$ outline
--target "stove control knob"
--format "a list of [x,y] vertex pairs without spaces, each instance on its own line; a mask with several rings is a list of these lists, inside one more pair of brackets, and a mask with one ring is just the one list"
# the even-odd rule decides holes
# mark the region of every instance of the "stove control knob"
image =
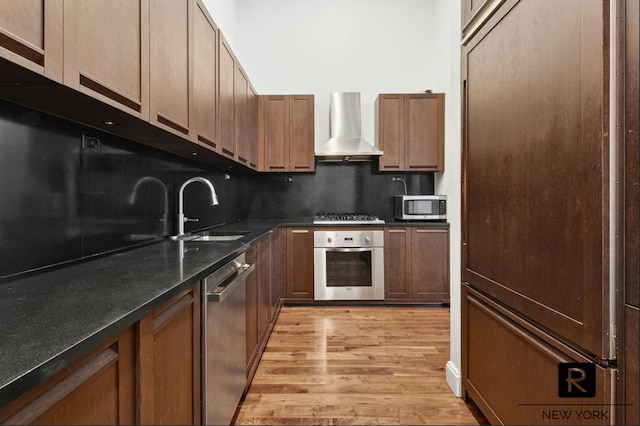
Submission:
[[332,243],[332,237],[328,237],[328,243]]
[[365,242],[369,243],[371,242],[371,238],[370,236],[366,236],[365,238]]

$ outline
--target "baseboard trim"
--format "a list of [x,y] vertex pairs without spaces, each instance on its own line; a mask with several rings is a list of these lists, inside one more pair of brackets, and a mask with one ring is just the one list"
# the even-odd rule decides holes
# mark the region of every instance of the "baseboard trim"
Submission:
[[446,381],[448,385],[456,397],[462,398],[462,381],[460,371],[456,364],[449,360],[446,365]]

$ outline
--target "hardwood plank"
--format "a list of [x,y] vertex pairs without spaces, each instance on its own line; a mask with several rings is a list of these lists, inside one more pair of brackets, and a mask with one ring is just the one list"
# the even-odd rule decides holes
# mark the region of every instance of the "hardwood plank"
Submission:
[[305,306],[282,308],[251,384],[235,415],[234,424],[488,424],[475,406],[470,406],[454,396],[445,381],[445,366],[449,358],[449,308],[433,307],[358,307]]

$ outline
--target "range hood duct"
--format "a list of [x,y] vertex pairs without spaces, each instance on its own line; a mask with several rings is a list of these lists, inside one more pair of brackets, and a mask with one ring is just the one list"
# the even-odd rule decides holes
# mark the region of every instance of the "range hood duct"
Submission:
[[367,161],[380,156],[384,153],[370,143],[361,138],[361,105],[359,92],[336,92],[331,94],[330,101],[330,139],[317,149],[315,154],[319,161]]

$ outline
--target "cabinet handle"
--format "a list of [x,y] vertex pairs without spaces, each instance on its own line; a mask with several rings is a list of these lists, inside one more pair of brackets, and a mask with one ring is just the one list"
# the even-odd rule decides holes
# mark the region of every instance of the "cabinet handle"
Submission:
[[292,230],[291,232],[294,234],[308,234],[309,232],[309,230]]
[[96,78],[93,77],[88,74],[81,72],[79,79],[79,84],[90,89],[123,105],[137,112],[141,112],[141,103],[119,92],[105,83]]
[[185,307],[191,305],[193,300],[193,296],[189,293],[180,299],[167,309],[162,312],[154,318],[153,323],[153,330],[155,331],[161,327],[164,323]]
[[180,132],[184,134],[188,134],[189,132],[188,128],[172,120],[160,113],[157,113],[157,121],[162,124]]
[[45,57],[45,52],[41,49],[7,31],[0,29],[0,45],[12,52],[37,64],[44,67]]

